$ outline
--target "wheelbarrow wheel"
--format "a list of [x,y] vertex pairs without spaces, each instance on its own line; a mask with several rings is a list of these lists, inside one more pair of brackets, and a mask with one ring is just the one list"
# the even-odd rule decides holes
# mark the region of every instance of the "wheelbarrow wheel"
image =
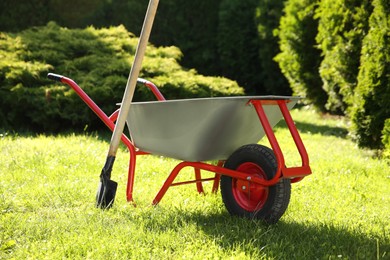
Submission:
[[[268,224],[274,224],[279,220],[286,210],[289,203],[291,191],[291,183],[289,179],[281,179],[278,183],[273,186],[267,187],[233,178],[229,176],[223,175],[220,183],[222,198],[228,212],[232,215],[254,219],[259,219]],[[275,156],[273,152],[270,148],[261,145],[251,144],[242,147],[235,151],[226,161],[224,167],[230,169],[247,173],[267,180],[272,179],[276,172],[277,168],[277,164]]]

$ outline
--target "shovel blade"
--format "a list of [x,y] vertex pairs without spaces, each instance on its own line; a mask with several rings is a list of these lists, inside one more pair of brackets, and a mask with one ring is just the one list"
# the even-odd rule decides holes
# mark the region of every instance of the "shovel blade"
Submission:
[[114,202],[118,183],[114,181],[105,179],[107,180],[101,181],[100,181],[98,189],[96,196],[96,207],[104,209],[108,209],[111,208]]

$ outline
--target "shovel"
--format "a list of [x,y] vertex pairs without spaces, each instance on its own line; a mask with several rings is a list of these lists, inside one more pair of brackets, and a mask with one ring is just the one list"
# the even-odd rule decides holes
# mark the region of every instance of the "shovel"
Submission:
[[120,141],[124,128],[126,120],[130,107],[137,81],[145,51],[148,41],[153,23],[159,1],[160,0],[150,0],[144,21],[133,63],[128,79],[121,105],[120,111],[116,123],[111,139],[107,158],[104,166],[101,172],[99,185],[96,197],[96,206],[105,209],[109,208],[113,205],[118,184],[116,182],[111,180],[111,173]]

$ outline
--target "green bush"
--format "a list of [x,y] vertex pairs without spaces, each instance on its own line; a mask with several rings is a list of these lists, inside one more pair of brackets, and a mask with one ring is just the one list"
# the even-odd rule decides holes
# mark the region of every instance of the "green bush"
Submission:
[[314,18],[315,10],[320,0],[291,0],[287,2],[284,10],[285,14],[282,16],[278,33],[280,40],[280,47],[281,51],[275,58],[281,68],[283,74],[287,77],[294,94],[306,97],[306,101],[313,104],[320,110],[325,110],[325,105],[327,98],[326,92],[322,88],[322,82],[319,73],[319,67],[321,59],[320,52],[315,46],[316,45],[315,38],[317,34],[318,21]]
[[333,113],[346,114],[348,106],[352,106],[354,90],[357,84],[357,76],[359,71],[361,50],[363,37],[367,34],[369,16],[372,11],[371,0],[321,0],[316,16],[319,20],[318,34],[316,39],[321,49],[323,57],[319,70],[323,83],[323,89],[327,92],[328,98],[326,108]]
[[389,107],[390,93],[390,2],[381,0],[373,0],[374,9],[369,21],[370,30],[363,41],[363,47],[361,57],[361,66],[358,77],[358,84],[356,88],[354,99],[354,104],[351,115],[353,124],[354,131],[360,146],[375,148],[379,148],[382,146],[381,139],[385,121],[390,117],[390,107]]
[[[206,75],[220,75],[235,80],[249,92],[263,94],[291,94],[291,90],[285,77],[273,58],[279,51],[277,37],[273,34],[273,30],[278,27],[284,0],[253,0],[247,1],[233,0],[199,0],[195,1],[181,0],[165,0],[160,1],[150,41],[157,46],[177,46],[184,54],[180,61],[181,65],[187,68],[195,68],[200,73]],[[73,0],[1,0],[0,5],[0,31],[15,32],[34,26],[41,26],[50,21],[54,21],[61,26],[69,28],[83,28],[90,25],[99,28],[103,27],[124,25],[128,31],[139,34],[149,0],[85,0],[81,1]]]
[[[25,128],[41,131],[58,131],[64,128],[81,129],[87,124],[94,128],[103,126],[97,118],[69,87],[46,79],[47,72],[53,72],[67,76],[75,80],[106,113],[110,113],[116,109],[116,103],[121,101],[138,39],[131,34],[122,26],[99,29],[91,27],[84,29],[69,29],[60,27],[54,23],[50,23],[46,26],[32,28],[15,35],[1,33],[0,42],[0,94],[2,98],[0,102],[0,117],[2,124],[15,128]],[[179,49],[175,47],[155,47],[149,44],[140,76],[155,82],[160,88],[166,99],[217,96],[242,95],[244,91],[235,82],[222,78],[201,76],[194,70],[184,70],[178,63],[182,55]],[[138,87],[135,92],[134,101],[153,100],[152,94],[145,88]]]

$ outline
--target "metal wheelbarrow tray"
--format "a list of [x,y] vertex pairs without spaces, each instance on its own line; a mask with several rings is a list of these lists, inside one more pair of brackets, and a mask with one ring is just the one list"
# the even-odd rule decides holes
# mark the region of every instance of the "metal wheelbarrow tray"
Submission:
[[[136,147],[147,152],[186,161],[226,160],[234,151],[243,145],[257,143],[265,134],[255,110],[250,102],[252,100],[283,100],[288,102],[288,109],[292,108],[299,98],[294,97],[269,96],[246,96],[242,97],[224,97],[176,100],[133,103],[127,121],[131,136]],[[272,127],[278,123],[283,116],[276,102],[263,108]]]
[[[173,169],[154,199],[152,204],[157,205],[170,187],[187,184],[196,184],[198,193],[204,193],[202,182],[213,181],[212,192],[217,192],[220,186],[223,201],[228,211],[232,215],[259,219],[269,224],[276,223],[285,212],[289,203],[292,183],[298,182],[311,173],[308,155],[289,111],[298,101],[300,97],[272,96],[250,96],[173,100],[166,101],[155,85],[149,81],[139,78],[137,82],[149,88],[159,101],[141,102],[133,102],[127,120],[131,138],[122,133],[121,140],[128,148],[130,155],[126,195],[128,201],[133,202],[133,195],[136,161],[138,155],[156,154],[181,160]],[[287,167],[281,149],[272,129],[283,117],[300,154],[302,164],[295,167]],[[81,88],[71,79],[60,75],[49,73],[47,77],[69,85],[79,96],[107,126],[113,132],[120,108],[108,117]],[[194,168],[195,179],[181,182],[174,182],[177,176],[184,167]],[[271,148],[256,144],[265,135],[269,141]],[[201,171],[215,172],[215,176],[211,178],[202,178]],[[218,161],[214,165],[212,161]]]

